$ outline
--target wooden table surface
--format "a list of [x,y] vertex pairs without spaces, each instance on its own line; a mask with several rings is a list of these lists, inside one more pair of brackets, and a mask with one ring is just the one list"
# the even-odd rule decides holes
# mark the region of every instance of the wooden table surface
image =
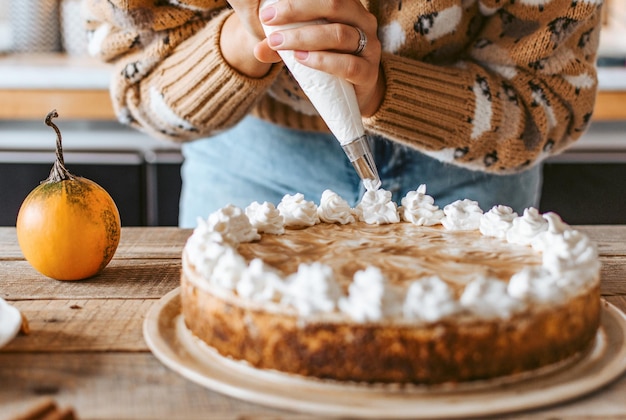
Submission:
[[[18,308],[29,320],[30,333],[19,335],[0,351],[0,419],[11,419],[45,397],[51,397],[60,407],[71,406],[80,419],[294,419],[313,418],[305,414],[276,410],[227,397],[197,385],[164,366],[149,350],[142,335],[142,325],[148,309],[163,296],[178,286],[182,248],[191,231],[174,228],[123,228],[121,242],[115,257],[100,275],[84,281],[65,282],[49,279],[35,272],[23,258],[18,245],[14,227],[2,227],[0,231],[0,296]],[[626,226],[577,226],[598,244],[602,262],[602,295],[607,300],[626,312]],[[515,414],[510,418],[626,418],[626,376],[622,375],[619,379],[600,390],[577,400],[530,412]]]

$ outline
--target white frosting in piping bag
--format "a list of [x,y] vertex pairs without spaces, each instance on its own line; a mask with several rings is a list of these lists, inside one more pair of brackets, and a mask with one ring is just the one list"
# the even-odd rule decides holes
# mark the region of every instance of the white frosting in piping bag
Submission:
[[[380,182],[367,141],[359,107],[353,85],[343,79],[310,67],[301,64],[294,58],[294,51],[288,50],[280,50],[279,54],[285,64],[299,84],[330,130],[342,146],[368,190],[374,190],[380,186]],[[314,21],[278,26],[262,26],[267,36],[276,30],[295,28],[308,24],[323,23]],[[278,0],[266,0],[262,3],[261,8],[276,2]]]

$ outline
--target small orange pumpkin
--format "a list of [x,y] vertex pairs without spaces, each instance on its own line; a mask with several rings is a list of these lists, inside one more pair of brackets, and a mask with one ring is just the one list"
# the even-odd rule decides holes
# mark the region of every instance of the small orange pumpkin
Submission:
[[59,116],[55,109],[47,115],[45,123],[54,129],[57,135],[56,150],[56,160],[48,178],[30,192],[22,204],[18,213],[16,226],[18,242],[25,258],[37,271],[49,277],[59,280],[80,280],[96,275],[106,267],[115,253],[120,239],[121,223],[117,206],[107,191],[91,180],[73,175],[65,168],[63,156],[61,134],[57,126],[50,120]]

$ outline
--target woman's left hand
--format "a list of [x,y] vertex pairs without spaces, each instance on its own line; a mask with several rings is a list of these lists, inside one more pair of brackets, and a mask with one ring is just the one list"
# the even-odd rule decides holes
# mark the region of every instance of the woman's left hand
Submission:
[[384,96],[385,86],[380,64],[381,56],[381,45],[377,35],[378,20],[357,0],[325,0],[304,2],[295,0],[281,0],[260,9],[260,21],[267,26],[279,26],[299,22],[324,21],[328,23],[306,25],[291,29],[276,30],[256,47],[255,56],[260,61],[270,63],[277,61],[277,50],[294,50],[296,59],[304,65],[341,77],[354,85],[362,116],[369,116],[376,112]]

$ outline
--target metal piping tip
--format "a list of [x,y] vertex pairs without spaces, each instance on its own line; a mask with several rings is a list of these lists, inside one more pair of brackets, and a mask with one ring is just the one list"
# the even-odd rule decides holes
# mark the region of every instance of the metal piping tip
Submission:
[[375,190],[381,186],[381,182],[378,173],[366,136],[364,135],[342,146],[343,149],[368,191]]

